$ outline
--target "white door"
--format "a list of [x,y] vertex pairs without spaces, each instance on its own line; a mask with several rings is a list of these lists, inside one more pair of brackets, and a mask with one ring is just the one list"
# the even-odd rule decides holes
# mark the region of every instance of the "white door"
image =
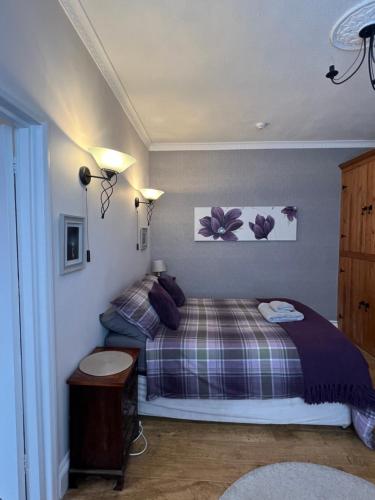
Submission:
[[21,500],[25,498],[26,484],[24,457],[24,442],[22,388],[21,343],[19,313],[19,297],[17,251],[17,238],[13,160],[13,129],[7,125],[0,125],[0,405],[0,499],[5,500]]

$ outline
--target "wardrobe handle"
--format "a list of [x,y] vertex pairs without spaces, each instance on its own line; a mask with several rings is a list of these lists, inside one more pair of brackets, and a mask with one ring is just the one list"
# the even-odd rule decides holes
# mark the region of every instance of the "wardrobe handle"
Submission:
[[339,271],[340,273],[344,273],[346,271],[342,268],[340,268]]
[[358,305],[358,309],[360,309],[366,305],[365,301],[360,301]]
[[347,236],[345,234],[341,234],[341,238],[345,238]]
[[364,304],[365,312],[367,312],[368,308],[369,310],[370,304],[367,302]]
[[371,214],[373,209],[373,205],[372,204],[368,206],[367,209],[367,214]]
[[361,215],[363,215],[367,212],[368,213],[369,206],[368,208],[368,206],[364,206],[363,208],[362,206],[362,210]]
[[343,190],[347,189],[347,185],[342,185],[342,190]]

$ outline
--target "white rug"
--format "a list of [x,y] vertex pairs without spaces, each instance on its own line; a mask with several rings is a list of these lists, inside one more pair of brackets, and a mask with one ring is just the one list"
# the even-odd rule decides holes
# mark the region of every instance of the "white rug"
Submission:
[[243,476],[227,489],[225,493],[221,496],[221,500],[375,500],[375,485],[360,478],[333,468],[309,463],[291,462],[284,462],[257,468]]

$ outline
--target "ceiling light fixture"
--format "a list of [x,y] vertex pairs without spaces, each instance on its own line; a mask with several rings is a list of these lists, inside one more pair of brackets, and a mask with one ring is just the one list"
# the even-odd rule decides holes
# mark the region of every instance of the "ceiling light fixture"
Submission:
[[346,71],[338,78],[339,72],[334,65],[330,65],[328,73],[324,76],[332,81],[333,84],[339,85],[346,82],[354,76],[359,70],[366,58],[367,53],[367,63],[371,86],[375,91],[375,61],[374,50],[375,28],[375,22],[363,27],[359,32],[358,35],[362,40],[361,46],[355,59]]
[[368,69],[371,87],[375,90],[375,57],[374,52],[375,30],[375,0],[367,0],[359,4],[355,5],[343,14],[333,27],[330,34],[330,39],[333,45],[339,49],[352,51],[357,50],[358,52],[352,64],[340,75],[334,64],[330,65],[328,73],[325,75],[333,84],[338,85],[345,83],[355,75],[360,69],[364,62]]
[[136,159],[129,155],[116,150],[100,147],[90,147],[88,150],[94,158],[99,167],[105,175],[99,176],[92,175],[88,167],[82,166],[79,170],[79,177],[83,186],[87,186],[91,181],[92,178],[101,179],[102,190],[101,195],[101,218],[103,219],[110,204],[110,199],[113,193],[113,189],[117,181],[117,174],[121,173],[136,162]]
[[152,212],[154,207],[154,202],[164,194],[164,191],[159,190],[151,188],[143,188],[139,190],[143,198],[148,201],[140,201],[138,197],[135,198],[135,207],[137,210],[140,204],[145,204],[147,211],[147,220],[148,226],[150,225],[152,216]]

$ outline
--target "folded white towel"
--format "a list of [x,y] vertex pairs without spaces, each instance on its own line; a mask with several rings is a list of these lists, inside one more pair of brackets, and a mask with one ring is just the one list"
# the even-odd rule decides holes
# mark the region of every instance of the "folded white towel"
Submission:
[[294,306],[288,302],[275,300],[276,301],[271,301],[269,304],[272,309],[276,312],[293,311],[295,310]]
[[296,321],[300,321],[304,319],[304,315],[300,312],[296,310],[292,311],[276,312],[271,308],[269,303],[261,303],[257,306],[259,311],[266,320],[271,323],[279,323]]

